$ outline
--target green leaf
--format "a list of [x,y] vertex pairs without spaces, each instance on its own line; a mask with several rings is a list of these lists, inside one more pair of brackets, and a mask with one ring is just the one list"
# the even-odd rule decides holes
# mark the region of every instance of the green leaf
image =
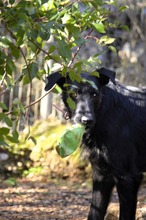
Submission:
[[14,143],[18,143],[18,139],[12,136],[8,135],[6,137],[10,142]]
[[18,46],[23,45],[25,41],[24,42],[24,38],[26,31],[26,30],[22,28],[17,32],[17,36],[16,34],[17,38],[16,46]]
[[0,142],[3,142],[4,140],[4,139],[3,135],[0,135]]
[[20,111],[25,114],[26,111],[24,106],[21,101],[19,104]]
[[17,129],[18,124],[18,120],[13,120],[12,129],[12,133],[16,131]]
[[5,103],[0,102],[0,108],[2,108],[4,110],[8,110],[8,109]]
[[16,71],[16,67],[13,61],[13,60],[8,57],[7,56],[6,65],[6,70],[9,75],[13,74],[11,73],[14,72]]
[[75,23],[75,19],[73,19],[73,18],[70,14],[66,13],[63,17],[62,19],[62,23],[65,24],[74,24]]
[[76,124],[77,125],[74,125],[70,128],[65,131],[65,132],[61,137],[58,143],[58,147],[57,145],[56,149],[59,155],[63,158],[73,153],[81,143],[83,134],[84,132],[84,127],[80,125]]
[[57,63],[61,63],[62,60],[61,59],[59,55],[55,54],[51,54],[51,59],[50,56],[46,56],[45,59],[45,60],[49,60],[52,59]]
[[23,81],[24,85],[29,84],[36,76],[38,72],[38,64],[34,62],[30,63],[27,67],[28,68],[24,68],[22,71],[24,76],[23,78]]
[[98,31],[100,33],[106,33],[105,28],[105,26],[101,23],[94,23],[92,24],[96,31]]
[[9,72],[7,73],[11,75],[13,71],[14,73],[16,71],[16,67],[14,62],[13,61],[13,60],[8,57],[7,56],[6,65],[6,71]]
[[39,25],[38,29],[38,33],[39,35],[42,39],[43,40],[48,40],[50,36],[50,33],[48,29],[47,29],[45,24],[40,24],[42,25]]
[[30,136],[29,136],[28,140],[31,140],[34,144],[35,146],[37,143],[37,141],[34,137]]
[[4,37],[0,37],[0,46],[6,48],[8,48],[9,47],[11,42],[7,37],[3,36]]
[[77,46],[79,46],[85,43],[85,41],[82,37],[78,37],[74,39],[76,40],[73,42],[75,42]]
[[67,99],[67,103],[71,109],[75,110],[76,108],[76,104],[71,97],[68,97]]
[[15,0],[9,0],[9,2],[12,6],[14,4]]
[[9,178],[4,181],[10,186],[15,186],[17,182],[17,179],[13,177]]
[[3,140],[2,141],[0,137],[0,145],[6,146],[9,147],[11,146],[9,145]]
[[115,40],[115,38],[107,37],[109,36],[104,36],[100,38],[99,43],[104,43],[105,45],[113,43]]
[[79,73],[81,73],[83,63],[80,61],[78,63],[77,61],[74,65],[74,69],[77,69],[77,73],[81,74]]
[[62,93],[62,91],[61,86],[60,88],[57,84],[54,89],[53,87],[52,93],[53,92],[54,93],[58,93],[56,94],[61,93]]
[[113,52],[116,54],[117,54],[117,51],[115,47],[113,46],[109,46],[108,48]]
[[18,98],[14,98],[13,103],[15,105],[19,104],[20,100]]
[[7,135],[9,133],[10,129],[6,127],[2,127],[1,129],[0,127],[0,135]]
[[5,123],[10,127],[12,127],[13,124],[11,119],[7,116],[5,114],[4,119]]
[[[82,79],[80,75],[80,69],[79,69],[79,72],[77,74],[76,71],[74,69],[71,69],[69,70],[69,76],[72,81],[76,80],[77,82],[81,82]],[[76,65],[76,67],[78,66]],[[79,68],[80,68],[80,67]]]
[[[96,8],[99,6],[97,5],[102,5],[103,1],[104,0],[90,0],[91,4]],[[89,1],[87,1],[87,2],[88,2]],[[85,0],[85,1],[86,1],[86,0]]]
[[74,82],[75,78],[76,73],[74,69],[70,69],[69,74],[69,76],[72,82],[73,80]]
[[68,44],[63,40],[58,40],[57,44],[58,42],[58,50],[60,55],[64,58],[68,58],[70,60],[72,56],[70,45]]
[[92,87],[96,90],[98,90],[97,85],[92,81],[86,79],[82,79],[83,82],[86,82],[90,84],[91,86],[92,84]]
[[57,48],[53,45],[52,44],[49,48],[48,54],[53,53],[56,49]]
[[[15,45],[16,44],[12,43],[12,41],[8,38],[4,36],[0,38],[0,46],[6,48],[10,48],[11,50],[12,55],[16,58],[18,59],[20,55],[20,51],[19,50]],[[10,60],[12,61],[11,58]]]
[[99,77],[99,73],[96,71],[92,71],[90,74],[93,76]]
[[119,27],[123,29],[126,31],[129,31],[129,27],[127,25],[123,25]]
[[0,113],[0,121],[4,119],[5,115],[4,113]]
[[42,12],[47,12],[47,11],[55,8],[54,1],[55,0],[49,0],[49,1],[45,3],[41,6],[39,10],[44,11]]
[[65,25],[70,34],[74,36],[75,37],[80,37],[81,35],[81,33],[79,27],[78,27],[74,24],[69,23]]
[[124,5],[119,8],[120,13],[122,11],[126,11],[124,10],[129,9],[129,6],[128,5]]
[[18,48],[13,44],[11,44],[10,47],[12,55],[17,59],[20,57],[20,52]]
[[17,140],[18,140],[19,134],[15,129],[12,133],[14,139]]

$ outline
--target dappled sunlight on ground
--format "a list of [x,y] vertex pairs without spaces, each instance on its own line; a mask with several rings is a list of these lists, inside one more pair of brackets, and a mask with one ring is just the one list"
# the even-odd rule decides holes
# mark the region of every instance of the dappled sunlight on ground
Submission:
[[[88,214],[91,198],[91,184],[81,181],[74,181],[69,179],[61,181],[55,180],[46,181],[42,181],[38,178],[33,178],[32,180],[28,179],[23,179],[17,182],[15,186],[10,186],[4,182],[1,182],[0,187],[0,220],[10,219],[15,220],[15,219],[38,220],[64,220],[62,219],[71,220],[86,220]],[[145,184],[139,193],[138,212],[138,218],[136,219],[142,220],[146,219],[141,215],[145,216],[146,210],[146,199],[146,189]],[[117,220],[118,212],[118,199],[115,189],[114,194],[112,198],[112,202],[109,207],[106,220]]]

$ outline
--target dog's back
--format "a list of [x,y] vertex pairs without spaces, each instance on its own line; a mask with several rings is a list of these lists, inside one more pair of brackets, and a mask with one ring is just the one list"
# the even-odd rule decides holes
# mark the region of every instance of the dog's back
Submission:
[[124,86],[117,81],[117,90],[120,94],[121,93],[126,96],[129,97],[130,100],[134,103],[140,106],[146,106],[146,88],[144,87],[140,88],[132,86]]

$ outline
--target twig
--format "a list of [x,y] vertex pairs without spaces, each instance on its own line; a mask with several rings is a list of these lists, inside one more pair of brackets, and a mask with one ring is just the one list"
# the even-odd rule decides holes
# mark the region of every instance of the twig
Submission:
[[60,107],[55,104],[52,104],[54,107],[62,113],[65,114],[65,113]]
[[[33,41],[30,39],[28,40],[33,43],[37,48],[45,54],[51,59],[58,63],[59,62],[50,55],[50,54],[40,47],[37,45],[39,44],[37,44]],[[61,65],[63,66],[62,63]]]
[[[71,61],[69,62],[68,67],[70,67],[74,61],[79,52],[83,46],[84,46],[85,42],[81,44],[76,50],[75,54],[73,56]],[[93,29],[91,29],[88,34],[84,37],[84,41],[85,40],[90,37],[90,35],[93,31]]]
[[[44,95],[40,97],[36,100],[32,102],[28,105],[27,105],[23,108],[27,109],[41,101],[41,100],[51,92],[56,85],[56,83],[51,89],[47,91]],[[10,111],[5,113],[7,115],[9,115],[13,113],[13,111]]]
[[2,86],[7,73],[5,72],[3,76],[2,75],[2,79],[0,83],[0,86]]
[[[31,100],[32,88],[32,84],[31,75],[28,65],[28,63],[23,51],[19,45],[18,48],[20,51],[24,60],[26,65],[29,78],[30,84],[30,89],[28,99],[29,97],[29,105],[28,106],[31,104]],[[28,117],[30,109],[29,106],[28,108],[28,112],[27,110],[26,117],[28,123],[29,115]]]
[[[32,85],[31,76],[28,64],[27,60],[23,51],[21,47],[19,46],[17,46],[17,47],[21,53],[23,58],[26,65],[27,70],[30,82],[30,86],[29,101],[29,106],[31,103],[31,99]],[[9,31],[9,29],[6,24],[6,28],[10,34],[12,38],[16,41],[17,40],[16,37],[10,29]],[[28,119],[29,110],[28,108],[27,117]]]
[[[1,90],[0,92],[0,96],[1,96],[6,93],[6,92],[10,90],[11,87],[7,88],[3,88],[2,92]],[[18,76],[17,76],[14,81],[14,84],[16,84],[19,80],[22,75],[23,77],[23,74],[22,74]],[[11,85],[10,84],[10,86],[11,86]]]
[[90,38],[97,41],[98,40],[100,40],[96,37],[91,35],[89,35],[85,38],[88,39],[86,38]]

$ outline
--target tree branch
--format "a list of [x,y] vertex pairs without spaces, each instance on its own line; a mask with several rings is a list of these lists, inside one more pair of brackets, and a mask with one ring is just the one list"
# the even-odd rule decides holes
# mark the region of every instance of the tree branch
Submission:
[[[33,43],[37,48],[45,54],[51,59],[55,61],[57,63],[59,62],[55,59],[47,52],[39,46],[37,46],[39,45],[30,39],[28,40]],[[61,65],[63,66],[62,63]]]
[[[76,57],[81,49],[85,44],[85,42],[81,44],[76,50],[76,51],[68,65],[68,67],[70,67],[74,61]],[[84,37],[84,41],[85,40],[90,37],[90,35],[93,31],[93,29],[91,29],[88,34]]]
[[[51,92],[56,85],[56,83],[53,87],[42,96],[40,97],[36,100],[32,102],[28,105],[27,105],[23,108],[27,109],[41,101],[41,100]],[[13,113],[13,111],[10,111],[5,113],[7,115],[9,115]]]

